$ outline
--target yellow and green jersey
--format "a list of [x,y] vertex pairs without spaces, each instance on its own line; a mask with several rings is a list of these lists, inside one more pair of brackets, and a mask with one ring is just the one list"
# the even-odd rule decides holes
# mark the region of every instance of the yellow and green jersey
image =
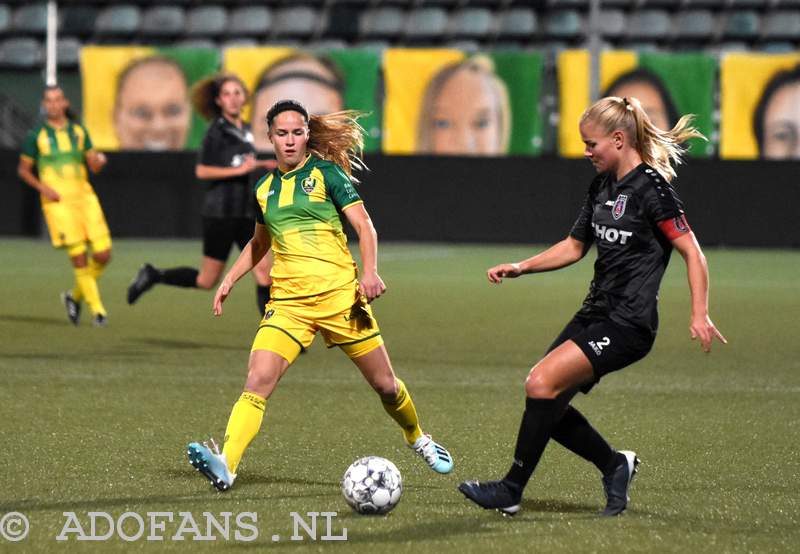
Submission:
[[258,205],[257,222],[266,225],[271,237],[271,247],[274,255],[272,295],[276,300],[317,295],[346,285],[356,278],[356,265],[348,249],[340,215],[346,209],[362,202],[349,178],[339,166],[331,162],[309,155],[296,169],[283,174],[277,168],[259,180],[254,188]]
[[[61,129],[53,127],[44,122],[30,131],[23,144],[21,155],[35,163],[37,167],[39,180],[57,192],[64,201],[81,198],[88,194],[94,194],[88,179],[85,163],[85,153],[93,147],[87,130],[81,125],[69,120]],[[50,203],[43,196],[42,203]]]

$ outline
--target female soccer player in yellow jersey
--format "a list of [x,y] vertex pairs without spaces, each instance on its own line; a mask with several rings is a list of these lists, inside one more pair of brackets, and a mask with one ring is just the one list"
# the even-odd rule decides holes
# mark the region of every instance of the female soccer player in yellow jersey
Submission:
[[[42,206],[53,246],[65,249],[73,265],[76,283],[74,289],[61,294],[69,320],[76,326],[79,322],[81,301],[85,300],[91,310],[95,326],[105,326],[107,317],[106,310],[101,300],[97,283],[111,257],[111,237],[100,203],[87,177],[86,165],[94,173],[98,173],[106,163],[105,155],[94,150],[87,130],[69,116],[69,103],[62,89],[56,86],[48,86],[43,94],[44,121],[31,130],[24,142],[17,172],[23,181],[40,192]],[[91,258],[87,254],[87,244],[91,249]],[[35,163],[38,176],[33,173]]]
[[[356,121],[359,114],[348,111],[309,117],[306,108],[296,101],[282,100],[273,105],[267,114],[268,136],[274,147],[279,167],[258,181],[254,190],[259,207],[253,236],[219,286],[213,302],[214,315],[222,315],[223,304],[237,282],[272,248],[274,258],[272,296],[253,343],[244,391],[234,406],[227,426],[222,453],[213,441],[211,446],[194,442],[188,445],[188,459],[218,490],[227,490],[233,484],[242,455],[259,430],[267,400],[290,365],[311,343],[319,331],[329,347],[338,346],[348,355],[380,397],[386,411],[401,427],[405,440],[437,473],[450,473],[454,464],[448,451],[422,432],[412,399],[403,382],[396,377],[369,303],[385,291],[385,286],[377,271],[377,235],[368,213],[351,182],[351,170],[360,167],[358,155],[363,145],[363,131]],[[340,212],[357,232],[363,268],[360,276],[346,243]]]

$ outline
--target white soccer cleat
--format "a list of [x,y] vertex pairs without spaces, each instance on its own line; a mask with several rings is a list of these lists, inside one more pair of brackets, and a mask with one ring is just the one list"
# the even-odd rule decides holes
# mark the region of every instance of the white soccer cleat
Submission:
[[429,434],[424,434],[417,439],[413,445],[409,445],[419,456],[423,458],[430,467],[435,471],[442,474],[446,474],[451,472],[453,468],[453,459],[449,452],[442,446],[434,441]]

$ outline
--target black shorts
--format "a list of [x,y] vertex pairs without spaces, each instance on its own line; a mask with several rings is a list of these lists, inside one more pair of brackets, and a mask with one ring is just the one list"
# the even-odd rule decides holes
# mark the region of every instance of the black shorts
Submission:
[[592,381],[582,386],[580,391],[587,393],[606,374],[619,370],[643,358],[651,349],[655,338],[650,332],[633,327],[622,326],[607,319],[591,318],[576,314],[549,348],[548,353],[567,340],[572,340],[585,354],[592,364],[594,377]]
[[254,227],[254,220],[250,218],[225,218],[203,217],[203,255],[222,262],[226,262],[233,244],[237,244],[240,250],[244,248],[253,235]]

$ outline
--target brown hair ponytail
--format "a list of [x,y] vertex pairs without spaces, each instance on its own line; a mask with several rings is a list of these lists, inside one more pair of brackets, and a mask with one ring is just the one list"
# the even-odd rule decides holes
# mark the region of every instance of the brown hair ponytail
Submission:
[[364,142],[364,130],[357,120],[366,114],[353,110],[346,110],[323,115],[311,115],[308,122],[309,130],[309,140],[307,144],[308,151],[318,157],[332,162],[340,166],[353,181],[359,182],[352,174],[354,170],[367,169],[362,159]]

